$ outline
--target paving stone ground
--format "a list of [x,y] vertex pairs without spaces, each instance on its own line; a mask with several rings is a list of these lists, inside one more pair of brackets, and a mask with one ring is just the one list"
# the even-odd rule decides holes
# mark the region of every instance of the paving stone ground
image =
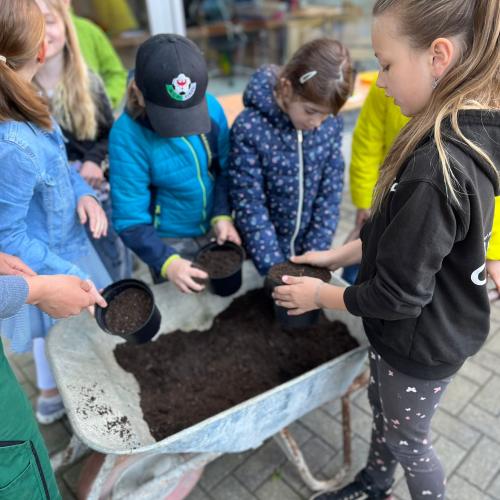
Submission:
[[[434,444],[444,463],[448,478],[448,498],[452,500],[477,500],[500,499],[500,304],[492,307],[492,321],[491,332],[487,343],[478,355],[468,361],[452,382],[433,423]],[[192,500],[297,500],[309,498],[310,493],[293,467],[274,440],[269,440],[259,448],[243,453],[223,456],[207,466],[201,480],[188,498]],[[293,424],[291,428],[315,475],[320,478],[330,478],[339,470],[342,460],[340,404],[336,400],[314,411]],[[363,466],[369,446],[370,412],[365,390],[361,390],[352,397],[352,429],[353,466],[350,477]],[[34,364],[30,354],[10,357],[10,362],[24,389],[33,402],[36,396]],[[63,449],[70,439],[71,429],[67,419],[41,429],[51,454]],[[76,493],[76,487],[83,459],[57,475],[63,499],[74,500]],[[350,230],[354,216],[354,209],[346,192],[335,243],[339,244]],[[405,500],[410,498],[401,469],[398,469],[395,489],[396,499]],[[347,133],[344,148],[348,155],[350,141]]]

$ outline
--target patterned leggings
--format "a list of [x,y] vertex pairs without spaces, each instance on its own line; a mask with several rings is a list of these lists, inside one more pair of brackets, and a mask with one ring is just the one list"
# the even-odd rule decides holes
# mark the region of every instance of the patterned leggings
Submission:
[[431,420],[442,396],[451,379],[435,380],[417,379],[397,371],[390,366],[374,351],[370,350],[369,357],[371,373],[368,395],[373,412],[373,422],[370,451],[366,468],[366,473],[375,487],[383,489],[390,487],[392,482],[397,463],[402,464],[412,499],[432,500],[445,498],[445,489],[446,479],[442,465],[431,444],[430,431]]

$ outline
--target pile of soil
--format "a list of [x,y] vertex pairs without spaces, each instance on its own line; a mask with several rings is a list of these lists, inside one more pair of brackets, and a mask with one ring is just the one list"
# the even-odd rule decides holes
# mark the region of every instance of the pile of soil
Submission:
[[323,313],[318,325],[298,331],[284,331],[274,320],[272,300],[261,289],[250,292],[236,300],[216,318],[210,330],[186,332],[177,331],[161,336],[154,342],[140,346],[118,345],[115,350],[116,359],[122,368],[132,373],[139,382],[141,394],[141,407],[146,421],[154,438],[159,441],[164,438],[302,374],[358,346],[357,341],[350,336],[345,325],[340,322],[328,322]]
[[105,310],[105,321],[109,330],[115,334],[126,335],[137,331],[148,319],[151,313],[153,306],[152,298],[143,290],[139,288],[128,288],[114,297],[109,303],[108,307]]
[[296,264],[288,261],[272,266],[268,273],[268,278],[274,286],[282,284],[282,276],[286,275],[300,277],[311,277],[320,279],[325,282],[329,282],[331,278],[331,272],[327,269],[304,264]]
[[227,277],[235,273],[241,266],[241,255],[237,250],[230,248],[214,248],[201,253],[197,258],[195,263],[208,273],[209,277],[213,279],[218,279]]

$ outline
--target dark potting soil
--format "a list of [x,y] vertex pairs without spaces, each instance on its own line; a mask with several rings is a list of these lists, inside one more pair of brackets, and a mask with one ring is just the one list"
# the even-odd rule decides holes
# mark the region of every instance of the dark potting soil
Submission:
[[331,278],[331,272],[327,269],[304,264],[296,264],[288,261],[272,266],[268,273],[268,277],[275,286],[282,283],[282,276],[286,275],[299,277],[306,276],[320,279],[326,282],[329,282]]
[[144,291],[139,288],[128,288],[114,297],[105,310],[105,321],[107,326],[112,333],[125,335],[137,331],[148,319],[153,306],[153,302],[150,296]]
[[215,279],[228,277],[236,272],[241,265],[241,257],[240,253],[232,249],[215,248],[201,253],[196,259],[196,263],[206,271],[210,277]]
[[216,318],[210,330],[186,332],[177,331],[161,336],[154,342],[137,346],[121,344],[115,348],[115,356],[121,367],[133,374],[139,382],[141,393],[141,407],[146,421],[154,438],[158,441],[300,375],[358,346],[357,341],[350,336],[345,325],[340,322],[328,322],[323,313],[318,325],[299,331],[283,331],[274,320],[272,301],[262,289],[250,292],[236,300]]

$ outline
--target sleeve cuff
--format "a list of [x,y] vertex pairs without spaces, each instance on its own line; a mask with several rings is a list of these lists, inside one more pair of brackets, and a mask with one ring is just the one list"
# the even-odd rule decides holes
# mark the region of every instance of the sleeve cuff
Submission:
[[161,267],[160,272],[160,273],[163,278],[167,278],[167,272],[168,268],[173,261],[182,258],[177,254],[173,254],[165,261]]
[[362,316],[362,312],[359,306],[358,300],[358,296],[359,286],[357,285],[347,287],[344,291],[343,299],[347,309],[350,313],[356,316]]
[[226,221],[233,222],[233,218],[231,216],[227,215],[220,215],[213,217],[210,222],[211,226],[215,225],[217,222],[225,220]]

